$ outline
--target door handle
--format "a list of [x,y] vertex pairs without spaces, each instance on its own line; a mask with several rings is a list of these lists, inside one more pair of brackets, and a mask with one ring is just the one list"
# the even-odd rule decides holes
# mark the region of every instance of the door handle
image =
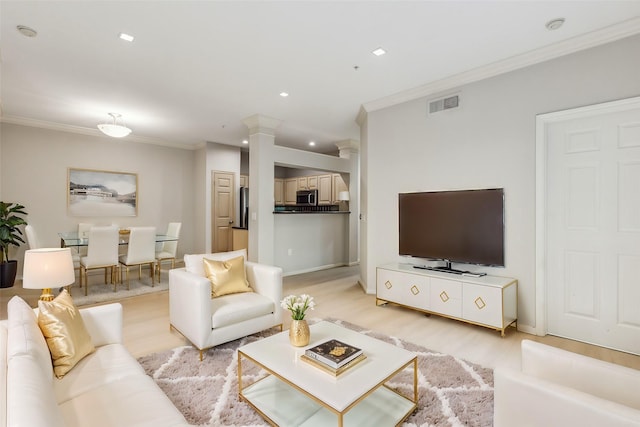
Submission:
[[234,222],[234,220],[229,220],[229,224],[233,224]]

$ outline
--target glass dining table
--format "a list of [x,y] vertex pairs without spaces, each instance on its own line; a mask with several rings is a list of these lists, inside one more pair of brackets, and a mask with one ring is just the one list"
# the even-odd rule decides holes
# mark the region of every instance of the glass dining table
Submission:
[[[88,246],[89,240],[88,238],[79,236],[79,233],[74,231],[75,232],[63,232],[57,233],[61,240],[60,246],[63,248],[66,247],[84,247]],[[169,241],[176,241],[179,239],[177,237],[160,234],[156,234],[156,243],[161,243]],[[119,246],[128,245],[128,241],[129,233],[119,233]]]

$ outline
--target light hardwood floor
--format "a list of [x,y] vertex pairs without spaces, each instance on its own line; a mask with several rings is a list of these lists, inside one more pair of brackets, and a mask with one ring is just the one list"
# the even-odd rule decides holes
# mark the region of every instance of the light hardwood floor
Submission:
[[[520,365],[520,340],[529,339],[640,370],[640,356],[633,355],[579,342],[551,336],[539,337],[519,332],[511,327],[502,339],[499,332],[434,315],[430,316],[411,310],[391,305],[375,306],[375,296],[365,294],[358,283],[358,267],[342,267],[284,278],[284,295],[306,293],[313,296],[317,304],[315,310],[309,312],[307,318],[331,318],[344,320],[416,343],[435,351],[449,354],[488,367],[506,366],[516,368]],[[179,333],[169,329],[168,291],[119,300],[124,309],[124,341],[130,352],[137,357],[183,345],[189,344]],[[0,311],[0,318],[6,318],[6,303],[9,293],[2,289],[2,307]],[[38,293],[21,291],[27,300],[36,301]],[[285,315],[285,330],[291,320]]]

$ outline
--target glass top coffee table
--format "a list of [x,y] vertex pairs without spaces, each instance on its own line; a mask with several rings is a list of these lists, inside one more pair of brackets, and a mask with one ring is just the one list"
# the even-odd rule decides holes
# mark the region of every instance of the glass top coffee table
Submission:
[[[251,405],[269,424],[283,426],[326,426],[330,425],[347,426],[397,426],[412,413],[417,406],[418,399],[417,380],[417,356],[409,351],[332,323],[324,321],[310,326],[311,340],[307,347],[294,347],[289,343],[288,330],[238,348],[238,377],[239,397]],[[330,339],[336,339],[362,349],[367,358],[338,376],[334,376],[300,359],[305,349]],[[410,366],[413,370],[413,395],[407,397],[384,385],[387,382]],[[242,366],[244,358],[268,372],[267,376],[247,385],[242,382]]]

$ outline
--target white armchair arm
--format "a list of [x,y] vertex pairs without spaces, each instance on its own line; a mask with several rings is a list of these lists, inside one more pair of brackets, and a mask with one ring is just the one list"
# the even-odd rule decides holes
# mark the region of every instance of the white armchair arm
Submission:
[[123,339],[123,312],[122,305],[118,303],[114,303],[105,305],[78,309],[81,315],[87,330],[95,347],[109,344],[122,343]]
[[282,309],[280,305],[282,298],[282,268],[263,264],[245,261],[247,280],[254,291],[269,298],[274,301],[274,314],[277,319],[282,319]]
[[515,426],[594,426],[640,426],[640,404],[636,391],[640,385],[640,371],[627,368],[530,341],[522,340],[522,372],[497,367],[494,373],[494,427]]
[[170,323],[174,327],[190,341],[199,348],[205,347],[208,338],[211,333],[212,327],[211,298],[211,282],[206,278],[187,272],[185,268],[173,269],[169,271],[169,293]]

